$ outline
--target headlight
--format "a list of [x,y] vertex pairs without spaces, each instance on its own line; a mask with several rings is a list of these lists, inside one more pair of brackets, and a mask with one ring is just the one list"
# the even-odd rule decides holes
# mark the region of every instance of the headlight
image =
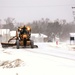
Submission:
[[27,31],[30,31],[31,29],[28,25],[27,27]]
[[21,31],[21,28],[19,28],[19,31]]

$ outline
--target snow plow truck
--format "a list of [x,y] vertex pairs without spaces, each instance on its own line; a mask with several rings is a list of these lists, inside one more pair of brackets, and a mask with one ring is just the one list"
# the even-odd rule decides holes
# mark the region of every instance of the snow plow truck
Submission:
[[[26,25],[22,26],[18,27],[18,28],[16,32],[16,36],[13,37],[9,39],[7,43],[3,42],[5,43],[2,42],[1,44],[3,48],[8,47],[12,46],[10,47],[15,46],[16,46],[17,50],[18,48],[19,50],[20,46],[26,48],[26,47],[33,48],[38,48],[38,46],[36,44],[35,46],[33,40],[30,39],[31,35],[31,30],[30,26],[24,26]],[[11,43],[11,42],[14,38],[15,42],[16,43]]]

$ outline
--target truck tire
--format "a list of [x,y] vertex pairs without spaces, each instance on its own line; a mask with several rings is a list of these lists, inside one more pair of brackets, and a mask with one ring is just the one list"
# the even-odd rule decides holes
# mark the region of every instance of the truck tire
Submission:
[[31,48],[34,48],[34,43],[31,39]]
[[19,48],[19,40],[17,38],[16,42],[16,46],[18,50]]

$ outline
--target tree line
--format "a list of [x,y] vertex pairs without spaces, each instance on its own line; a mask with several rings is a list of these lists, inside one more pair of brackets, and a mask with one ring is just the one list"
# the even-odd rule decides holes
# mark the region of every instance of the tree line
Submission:
[[[31,27],[32,31],[32,33],[42,33],[46,35],[51,38],[58,37],[59,37],[61,41],[63,41],[68,40],[70,36],[69,33],[75,32],[75,24],[73,22],[67,23],[66,20],[62,20],[56,19],[56,20],[52,22],[49,18],[44,19],[43,17],[41,20],[34,21],[30,23],[26,24],[27,25]],[[13,30],[17,30],[18,26],[21,26],[22,25],[23,27],[24,23],[14,23],[14,18],[8,18],[6,19],[5,20],[5,24],[0,25],[0,28]]]

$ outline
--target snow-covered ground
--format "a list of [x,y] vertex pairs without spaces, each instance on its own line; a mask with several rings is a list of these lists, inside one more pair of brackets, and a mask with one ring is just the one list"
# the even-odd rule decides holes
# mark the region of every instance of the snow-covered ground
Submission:
[[[69,45],[65,44],[66,43],[61,43],[58,45],[57,45],[54,43],[35,43],[37,44],[39,48],[29,49],[31,48],[19,48],[21,49],[12,48],[12,47],[4,49],[5,48],[0,47],[0,75],[75,75],[75,51],[70,48]],[[17,61],[13,63],[12,62],[18,59],[22,61]],[[7,62],[5,61],[10,61],[4,65],[3,62]],[[9,67],[10,65],[15,66],[16,67]],[[16,66],[14,65],[18,64],[20,65]]]

